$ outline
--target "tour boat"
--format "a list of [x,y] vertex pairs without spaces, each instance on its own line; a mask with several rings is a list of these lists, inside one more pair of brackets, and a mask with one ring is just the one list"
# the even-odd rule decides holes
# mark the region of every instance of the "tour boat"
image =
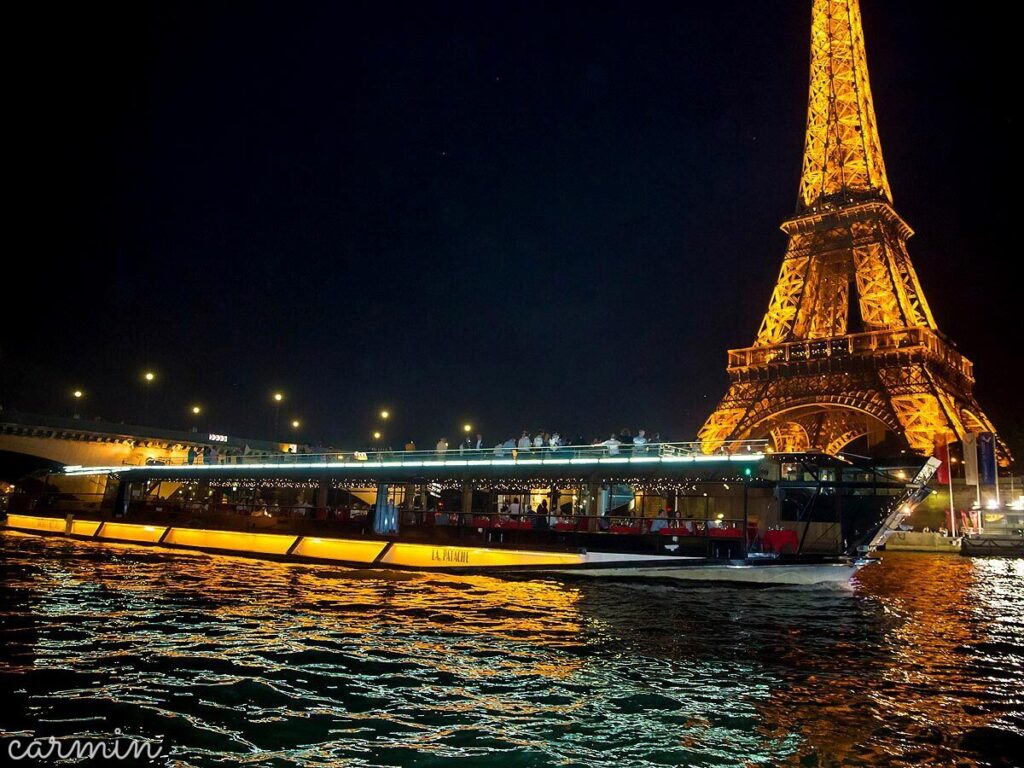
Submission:
[[70,467],[39,478],[37,488],[12,495],[5,525],[10,530],[63,536],[100,543],[122,543],[358,568],[481,574],[715,582],[762,585],[846,584],[923,496],[937,462],[881,464],[822,454],[769,454],[760,445],[734,445],[709,456],[693,444],[661,444],[613,454],[594,445],[501,454],[494,451],[339,453],[334,454],[238,456],[230,463],[152,463],[134,466]]

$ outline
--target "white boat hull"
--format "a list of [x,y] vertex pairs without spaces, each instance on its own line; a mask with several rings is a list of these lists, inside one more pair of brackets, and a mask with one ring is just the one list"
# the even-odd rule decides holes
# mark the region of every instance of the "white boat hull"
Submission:
[[798,586],[849,583],[858,570],[871,561],[861,560],[853,563],[763,564],[756,565],[742,564],[718,564],[635,568],[637,567],[581,569],[565,570],[556,572],[569,575],[595,578],[643,579],[740,583],[766,586],[777,585]]

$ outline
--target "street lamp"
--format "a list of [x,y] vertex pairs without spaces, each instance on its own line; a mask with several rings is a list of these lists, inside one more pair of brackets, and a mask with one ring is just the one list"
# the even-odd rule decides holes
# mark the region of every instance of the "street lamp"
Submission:
[[142,378],[146,385],[144,399],[144,419],[149,423],[151,414],[150,412],[151,386],[156,381],[156,375],[152,370],[148,370],[143,373]]
[[201,412],[201,407],[197,405],[193,406],[191,410],[194,415],[199,415]]
[[201,406],[197,405],[193,405],[190,409],[193,417],[196,417],[192,426],[192,432],[198,432],[198,418],[202,411]]
[[385,421],[389,418],[390,414],[391,413],[387,410],[385,409],[380,411],[380,418]]
[[377,431],[373,432],[373,437],[375,441],[379,441],[380,440],[382,436],[381,432]]
[[75,419],[79,418],[78,405],[80,401],[84,394],[82,390],[77,390],[77,389],[73,391],[74,404],[74,417]]
[[274,392],[272,395],[272,399],[275,403],[273,436],[276,441],[278,439],[279,429],[279,418],[280,406],[284,396],[281,392]]
[[300,421],[296,419],[291,422],[291,426],[296,429],[297,429],[301,426]]
[[463,431],[468,435],[472,430],[472,425],[468,423],[467,423],[463,425]]

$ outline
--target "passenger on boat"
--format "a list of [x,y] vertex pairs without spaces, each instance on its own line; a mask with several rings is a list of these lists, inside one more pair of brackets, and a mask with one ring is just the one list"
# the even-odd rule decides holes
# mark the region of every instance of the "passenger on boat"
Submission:
[[484,446],[482,435],[483,434],[477,433],[474,445],[475,450],[483,450]]
[[509,507],[509,515],[510,519],[514,520],[518,520],[520,518],[521,508],[519,497],[515,497]]
[[531,446],[531,440],[526,430],[523,430],[520,438],[518,442],[518,449],[527,453],[529,453]]
[[619,450],[622,443],[613,433],[609,439],[599,444],[606,447],[607,451],[610,456],[619,454]]
[[404,447],[404,451],[415,451],[416,447],[415,442],[410,438],[406,443]]
[[439,457],[443,458],[448,448],[448,443],[446,438],[442,437],[436,444],[436,451]]
[[550,437],[548,445],[551,450],[557,450],[561,445],[561,438],[559,432],[555,430]]
[[641,429],[633,439],[634,452],[646,452],[647,448],[648,440],[647,441],[645,430]]
[[658,533],[663,528],[667,527],[668,523],[666,512],[664,508],[659,509],[656,517],[652,522],[650,526],[650,533]]
[[548,512],[549,512],[546,498],[542,500],[537,509],[534,521],[534,528],[537,530],[547,530],[549,526]]
[[533,439],[533,447],[538,450],[542,449],[545,445],[546,439],[546,433],[538,432]]

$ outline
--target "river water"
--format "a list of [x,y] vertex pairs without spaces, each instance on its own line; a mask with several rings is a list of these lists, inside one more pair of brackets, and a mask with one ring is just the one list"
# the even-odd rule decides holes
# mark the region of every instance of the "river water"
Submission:
[[1024,747],[1024,560],[893,554],[861,572],[853,589],[755,589],[594,583],[351,571],[39,537],[0,532],[0,730],[9,737],[113,738],[114,734],[158,740],[175,765],[523,766],[1018,765]]

